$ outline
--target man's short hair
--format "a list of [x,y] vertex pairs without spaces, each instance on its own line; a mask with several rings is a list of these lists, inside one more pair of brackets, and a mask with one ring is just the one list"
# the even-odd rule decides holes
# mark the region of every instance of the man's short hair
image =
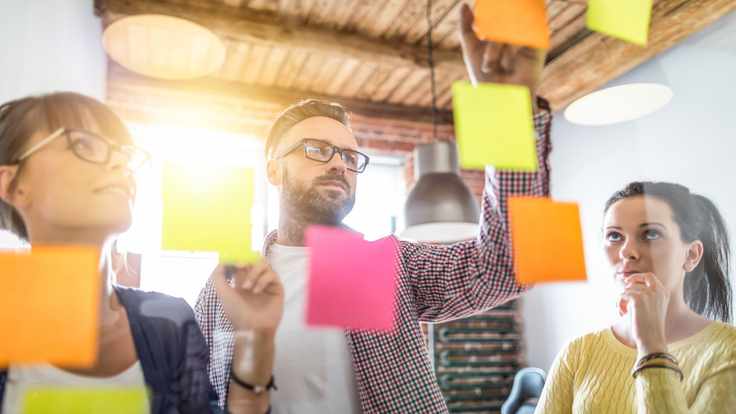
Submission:
[[273,152],[284,135],[296,124],[308,118],[321,116],[333,119],[350,128],[350,121],[348,113],[343,106],[337,103],[327,102],[315,99],[306,99],[290,106],[280,113],[273,125],[267,138],[265,146],[266,158],[269,159],[274,156]]

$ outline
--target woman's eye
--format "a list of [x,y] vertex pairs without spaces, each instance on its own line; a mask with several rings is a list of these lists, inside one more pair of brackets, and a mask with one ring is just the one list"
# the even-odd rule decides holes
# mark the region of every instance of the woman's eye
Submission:
[[661,238],[661,234],[659,231],[650,229],[651,230],[646,230],[643,235],[646,240],[656,240],[660,238]]
[[621,241],[623,238],[621,234],[616,232],[608,232],[610,233],[606,234],[606,240],[610,242],[614,242]]
[[94,148],[94,144],[90,140],[84,139],[78,139],[78,140],[74,142],[74,146],[79,150],[87,152],[92,152]]
[[315,155],[319,155],[321,152],[319,148],[312,146],[308,146],[306,147],[306,151],[308,154]]

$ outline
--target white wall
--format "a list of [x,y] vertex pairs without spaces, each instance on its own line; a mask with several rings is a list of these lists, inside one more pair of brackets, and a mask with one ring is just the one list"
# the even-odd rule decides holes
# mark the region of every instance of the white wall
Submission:
[[585,127],[571,124],[558,112],[553,127],[552,179],[551,188],[553,198],[562,201],[575,201],[580,204],[589,280],[585,283],[570,283],[541,286],[532,290],[524,299],[524,314],[528,364],[548,370],[557,352],[570,340],[592,330],[603,328],[616,317],[615,304],[616,295],[602,251],[602,210],[606,199],[616,190],[633,180],[664,180],[678,182],[713,199],[728,222],[733,242],[736,235],[736,69],[736,13],[730,13],[702,32],[692,36],[674,48],[607,85],[611,86],[630,82],[658,82],[670,86],[675,93],[672,102],[662,110],[641,120],[605,127]]
[[74,91],[102,99],[105,95],[106,62],[101,43],[101,22],[93,13],[93,0],[1,0],[0,5],[0,90],[0,102],[32,94],[64,90]]
[[[101,21],[93,14],[93,0],[0,0],[0,103],[25,96],[56,91],[74,91],[100,99],[105,98],[106,60],[101,41]],[[14,246],[17,240],[7,232],[0,231],[0,248]]]

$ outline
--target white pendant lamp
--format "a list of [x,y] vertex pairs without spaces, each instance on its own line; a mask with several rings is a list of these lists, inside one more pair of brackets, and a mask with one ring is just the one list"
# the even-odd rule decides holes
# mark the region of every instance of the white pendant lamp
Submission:
[[667,105],[673,97],[673,92],[668,86],[655,83],[632,83],[603,89],[587,95],[577,100],[568,106],[564,113],[568,121],[576,124],[590,126],[600,126],[635,120],[655,112]]
[[135,15],[122,18],[109,25],[105,30],[103,36],[103,46],[110,57],[124,67],[136,73],[155,78],[171,80],[180,80],[204,77],[219,70],[225,60],[226,48],[221,39],[209,29],[188,20],[164,15]]

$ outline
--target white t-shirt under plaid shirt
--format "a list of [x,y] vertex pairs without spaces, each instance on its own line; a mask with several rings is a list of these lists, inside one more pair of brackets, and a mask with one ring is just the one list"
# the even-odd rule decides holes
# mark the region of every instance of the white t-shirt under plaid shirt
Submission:
[[[436,322],[466,317],[488,310],[518,296],[526,289],[516,283],[507,221],[506,198],[510,195],[549,196],[549,166],[551,113],[547,104],[540,102],[540,110],[534,117],[537,140],[536,145],[539,168],[537,172],[504,172],[487,168],[479,236],[475,239],[446,246],[400,241],[397,267],[396,316],[395,330],[390,333],[350,330],[345,333],[361,408],[364,413],[447,413],[448,409],[433,372],[419,322]],[[226,316],[212,285],[209,281],[201,293],[195,309],[195,313],[210,350],[209,378],[219,395],[221,407],[225,405],[234,340],[232,326]],[[267,254],[277,237],[273,232],[263,244]],[[307,352],[301,352],[288,358],[311,358]],[[285,350],[277,347],[276,354],[284,354]]]
[[345,335],[342,330],[307,327],[305,323],[305,305],[308,264],[308,249],[304,247],[296,247],[274,244],[270,250],[268,259],[273,269],[281,278],[285,292],[285,302],[284,315],[276,335],[276,351],[274,373],[278,389],[271,391],[272,413],[277,414],[347,414],[360,413],[359,404],[352,365],[352,360]]

